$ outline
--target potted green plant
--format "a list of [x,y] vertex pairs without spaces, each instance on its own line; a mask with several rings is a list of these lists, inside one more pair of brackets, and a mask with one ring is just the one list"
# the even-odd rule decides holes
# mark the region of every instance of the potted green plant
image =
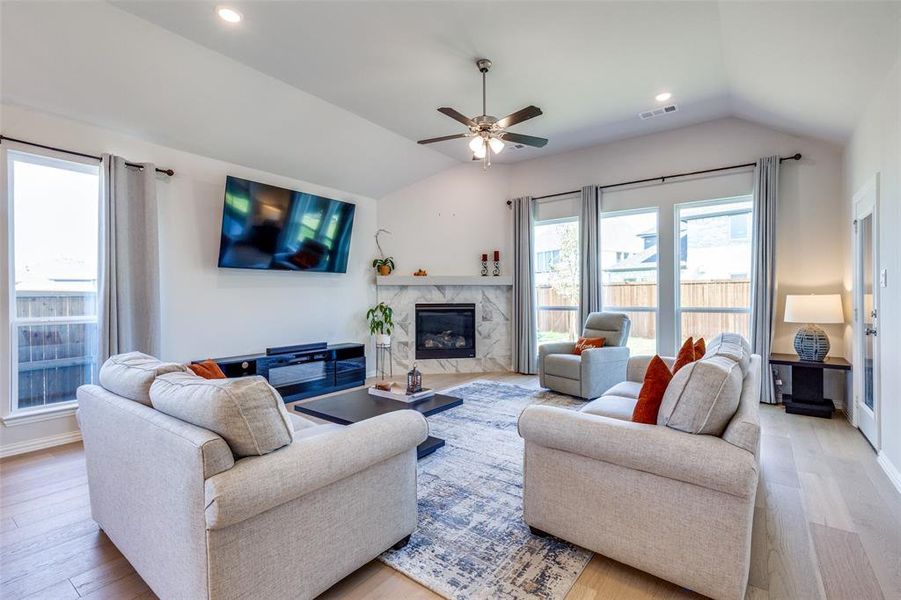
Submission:
[[379,275],[386,276],[390,274],[395,268],[395,264],[392,257],[383,257],[385,258],[374,259],[372,265],[377,271]]
[[366,314],[371,334],[376,336],[376,344],[386,346],[390,345],[390,338],[393,326],[393,312],[392,308],[383,302],[381,302],[368,310]]

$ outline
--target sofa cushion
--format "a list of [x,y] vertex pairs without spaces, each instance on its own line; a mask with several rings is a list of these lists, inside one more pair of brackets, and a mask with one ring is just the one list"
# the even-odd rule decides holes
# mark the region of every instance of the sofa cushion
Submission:
[[218,363],[211,359],[192,363],[186,365],[189,370],[195,374],[206,379],[223,379],[228,378],[219,366]]
[[175,363],[164,363],[153,357],[139,352],[131,352],[112,356],[104,362],[99,372],[99,382],[101,386],[110,392],[122,397],[150,406],[151,402],[149,391],[154,380],[160,375],[175,372],[184,372],[188,369],[182,365]]
[[750,363],[751,349],[747,340],[739,334],[733,333],[722,333],[714,338],[708,345],[704,358],[708,358],[717,356],[726,357],[734,361],[738,362],[742,370],[743,374],[747,374]]
[[317,424],[311,427],[304,428],[300,430],[295,430],[294,437],[295,441],[301,440],[331,432],[343,430],[345,426],[333,423],[326,423],[324,424]]
[[572,354],[552,354],[546,356],[544,362],[545,373],[555,376],[578,380],[581,378],[581,356]]
[[655,356],[649,365],[632,416],[633,422],[655,425],[664,394],[673,375],[668,366],[659,356]]
[[695,340],[694,347],[694,354],[696,360],[702,358],[706,353],[706,344],[705,339],[702,337]]
[[618,396],[637,399],[641,389],[642,383],[630,381],[624,381],[613,386],[603,393],[606,396]]
[[158,377],[151,387],[150,396],[154,408],[161,412],[217,433],[226,441],[236,457],[264,455],[291,443],[294,438],[294,428],[281,397],[264,378],[258,376],[229,379],[208,380],[189,373],[171,373]]
[[605,395],[584,405],[579,411],[582,412],[616,419],[626,421],[631,421],[633,412],[637,401],[635,398],[609,395]]
[[577,355],[581,355],[584,350],[604,347],[605,343],[605,338],[601,337],[593,338],[579,337],[574,346],[573,354]]
[[675,429],[695,434],[705,434],[721,436],[737,408],[742,388],[743,373],[738,363],[726,357],[715,356],[690,363],[677,372],[667,388],[659,411],[657,423]]
[[675,374],[685,366],[700,357],[695,356],[694,343],[693,338],[689,337],[685,341],[678,352],[674,363],[672,367],[672,373]]

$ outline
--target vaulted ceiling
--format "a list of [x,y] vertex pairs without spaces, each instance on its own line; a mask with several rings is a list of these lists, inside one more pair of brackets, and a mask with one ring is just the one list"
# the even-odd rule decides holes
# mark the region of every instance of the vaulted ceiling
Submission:
[[[214,9],[224,1],[115,1],[116,7],[163,29],[153,33],[131,23],[129,37],[110,35],[107,28],[123,24],[123,15],[107,15],[102,34],[120,46],[105,53],[96,41],[66,30],[79,11],[57,6],[59,23],[40,23],[48,38],[57,35],[98,52],[100,61],[119,60],[112,54],[152,52],[175,63],[180,53],[191,70],[176,64],[152,73],[158,94],[172,94],[190,106],[180,88],[188,87],[211,106],[230,102],[220,92],[229,67],[234,74],[234,94],[243,103],[262,100],[246,88],[248,70],[269,76],[269,101],[255,107],[274,151],[289,143],[319,144],[345,165],[364,156],[373,168],[353,184],[375,194],[407,180],[412,181],[470,156],[462,139],[426,147],[411,145],[416,139],[460,132],[463,127],[434,110],[450,105],[471,116],[481,112],[480,77],[472,61],[483,56],[495,62],[488,79],[488,112],[499,117],[532,103],[542,108],[545,114],[511,130],[550,138],[545,149],[515,149],[503,153],[500,160],[515,161],[733,115],[803,135],[841,142],[847,139],[872,93],[899,57],[899,2],[228,2],[244,14],[243,22],[232,27],[217,18]],[[189,112],[199,123],[187,123],[183,115],[171,115],[171,136],[201,146],[224,142],[209,134],[207,117],[228,118],[214,109],[211,116]],[[9,81],[4,72],[3,97],[46,95],[52,86],[37,86],[18,70]],[[658,106],[654,95],[669,90],[678,112],[642,121],[637,113]],[[38,53],[41,48],[17,35],[18,46]],[[209,49],[201,61],[184,40]],[[215,54],[229,58],[220,71],[211,67]],[[148,126],[166,130],[163,114]],[[61,76],[64,72],[44,61],[40,65]],[[332,179],[337,177],[324,165],[317,169]],[[77,98],[87,101],[91,93],[78,89]],[[138,113],[122,118],[135,127]],[[228,159],[239,160],[242,152],[232,151]],[[4,38],[11,20],[4,17]],[[32,27],[42,19],[30,14]],[[44,9],[43,21],[55,18]],[[33,57],[17,56],[26,65]],[[233,107],[236,117],[247,114]]]

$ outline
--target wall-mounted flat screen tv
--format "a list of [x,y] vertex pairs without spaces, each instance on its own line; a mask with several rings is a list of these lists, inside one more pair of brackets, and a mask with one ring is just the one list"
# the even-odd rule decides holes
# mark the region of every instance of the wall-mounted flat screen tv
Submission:
[[229,176],[226,185],[218,267],[235,268],[346,273],[355,209],[354,204]]

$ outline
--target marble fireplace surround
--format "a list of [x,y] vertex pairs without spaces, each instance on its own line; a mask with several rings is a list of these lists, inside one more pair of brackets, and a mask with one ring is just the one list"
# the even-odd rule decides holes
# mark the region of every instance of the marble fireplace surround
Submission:
[[[511,370],[512,364],[512,280],[508,277],[418,277],[389,276],[377,278],[377,301],[387,303],[394,311],[395,328],[392,334],[393,371],[395,376],[407,373],[414,361],[424,374],[493,372]],[[415,305],[427,303],[475,303],[476,358],[425,359],[415,360]]]

